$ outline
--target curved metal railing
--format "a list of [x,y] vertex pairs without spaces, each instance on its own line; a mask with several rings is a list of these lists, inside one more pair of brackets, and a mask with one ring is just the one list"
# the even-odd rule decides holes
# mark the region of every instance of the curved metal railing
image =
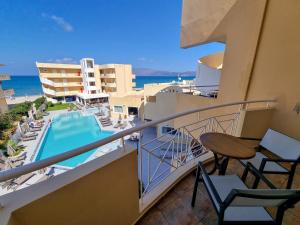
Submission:
[[35,171],[39,170],[57,163],[68,159],[89,151],[96,148],[103,146],[111,142],[121,139],[121,141],[124,150],[125,148],[125,144],[124,140],[126,136],[133,134],[131,133],[139,132],[147,128],[152,127],[159,124],[185,116],[210,110],[215,109],[231,106],[239,106],[237,105],[245,106],[251,103],[271,103],[276,101],[272,99],[266,99],[262,100],[240,101],[221,104],[210,106],[202,107],[184,112],[176,113],[158,120],[148,122],[144,124],[122,131],[104,139],[89,144],[72,150],[43,160],[30,163],[19,167],[4,171],[0,172],[0,182],[3,182],[7,180],[13,179],[22,175]]

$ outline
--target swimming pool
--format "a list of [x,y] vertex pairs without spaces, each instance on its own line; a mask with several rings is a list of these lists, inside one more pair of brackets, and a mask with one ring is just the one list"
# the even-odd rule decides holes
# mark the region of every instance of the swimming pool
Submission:
[[[38,161],[76,148],[110,136],[114,133],[110,131],[105,131],[101,130],[94,116],[84,116],[79,112],[73,112],[59,115],[54,118],[49,128],[48,129],[37,155],[35,161]],[[84,153],[80,155],[58,163],[58,165],[70,167],[74,167],[82,163],[88,159],[96,150],[91,150],[91,151]]]

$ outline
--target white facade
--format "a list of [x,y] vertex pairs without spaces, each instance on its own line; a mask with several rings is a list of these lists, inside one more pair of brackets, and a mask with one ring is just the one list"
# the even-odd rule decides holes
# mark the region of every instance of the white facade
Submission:
[[84,85],[83,93],[88,94],[96,94],[101,92],[101,90],[98,90],[96,87],[96,81],[94,67],[94,59],[90,58],[82,58],[80,62],[81,66],[81,70],[83,81],[83,87]]
[[[196,72],[196,76],[194,80],[194,85],[199,87],[196,89],[200,90],[201,93],[205,95],[213,91],[217,91],[219,85],[221,73],[223,57],[223,53],[216,53],[218,54],[210,55],[206,56],[198,60],[197,68]],[[204,86],[211,86],[209,87],[202,87]]]

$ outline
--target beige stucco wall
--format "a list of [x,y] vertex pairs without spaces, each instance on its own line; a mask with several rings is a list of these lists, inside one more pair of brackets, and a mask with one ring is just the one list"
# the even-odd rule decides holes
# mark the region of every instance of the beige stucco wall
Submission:
[[278,101],[277,108],[274,112],[271,124],[272,128],[280,131],[292,136],[300,139],[300,117],[293,110],[296,103],[300,102],[300,86],[299,63],[300,47],[299,43],[300,37],[300,1],[288,0],[284,1],[269,1],[260,41],[253,69],[253,72],[247,96],[247,99],[266,98],[276,97]]
[[275,110],[271,108],[269,109],[259,109],[241,110],[239,117],[239,122],[237,128],[236,135],[241,137],[250,138],[257,138],[259,139],[263,137],[269,127],[270,127],[274,111]]
[[[123,119],[125,116],[128,117],[128,107],[134,107],[138,108],[138,116],[141,117],[142,117],[144,113],[143,108],[144,110],[143,103],[143,95],[127,95],[123,96],[113,96],[109,97],[109,103],[111,112],[111,116],[114,118],[118,118],[120,114]],[[123,108],[123,113],[120,113],[114,112],[114,106],[122,106]]]
[[139,217],[138,186],[138,178],[137,153],[134,151],[125,156],[75,181],[13,212],[9,225],[77,225],[88,224],[117,225],[131,224]]

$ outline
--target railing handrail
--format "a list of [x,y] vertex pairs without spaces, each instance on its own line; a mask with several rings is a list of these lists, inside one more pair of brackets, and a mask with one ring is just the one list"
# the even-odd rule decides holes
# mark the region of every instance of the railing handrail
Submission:
[[28,173],[47,167],[54,164],[68,159],[109,143],[122,138],[131,134],[135,132],[143,130],[146,128],[151,127],[164,122],[184,116],[196,113],[213,109],[221,108],[229,106],[251,104],[249,103],[277,102],[273,99],[265,99],[263,100],[240,101],[234,102],[226,103],[210,106],[202,107],[183,112],[173,114],[164,118],[153,121],[147,122],[139,126],[128,129],[112,135],[112,136],[106,138],[69,151],[61,154],[57,155],[38,161],[27,164],[19,167],[4,171],[0,172],[0,182],[15,178]]

